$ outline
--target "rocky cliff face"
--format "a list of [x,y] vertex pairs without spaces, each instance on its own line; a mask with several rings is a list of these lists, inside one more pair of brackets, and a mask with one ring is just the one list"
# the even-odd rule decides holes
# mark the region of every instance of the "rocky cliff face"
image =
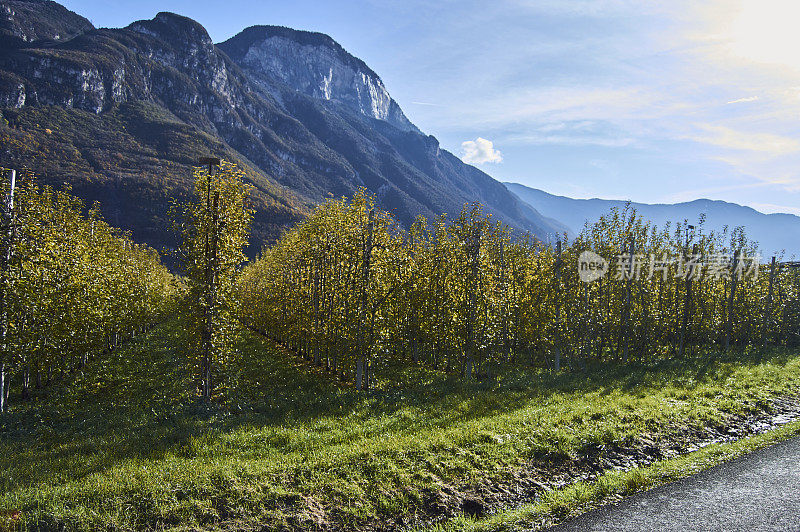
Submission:
[[[186,191],[186,180],[175,173],[180,165],[191,164],[203,150],[238,160],[252,170],[252,180],[263,200],[256,216],[257,234],[275,235],[275,225],[296,220],[297,206],[317,203],[330,196],[350,195],[362,186],[376,195],[382,207],[393,212],[402,223],[409,224],[419,215],[456,214],[466,202],[481,201],[490,213],[520,230],[541,233],[542,224],[521,211],[521,203],[498,182],[439,147],[436,138],[422,134],[404,115],[379,78],[366,64],[346,52],[328,36],[268,26],[252,28],[216,47],[203,27],[193,20],[171,13],[160,13],[151,20],[137,21],[123,29],[89,29],[64,42],[30,43],[0,49],[0,147],[16,142],[17,148],[0,150],[0,165],[49,169],[45,179],[55,183],[70,182],[77,191],[83,181],[92,180],[93,199],[115,202],[115,221],[136,234],[136,227],[126,226],[126,220],[145,220],[164,212],[169,195]],[[148,178],[160,184],[149,196],[151,204],[136,203],[136,187],[151,187]],[[172,168],[167,178],[151,174],[153,168]],[[68,166],[58,164],[59,156],[72,161]],[[159,223],[147,235],[157,235]],[[38,12],[49,21],[45,7]],[[14,3],[0,0],[0,8]]]
[[190,19],[169,13],[160,13],[153,20],[137,22],[122,30],[94,30],[80,35],[60,46],[35,47],[29,46],[0,55],[0,63],[7,74],[24,80],[25,97],[17,97],[17,88],[6,85],[0,88],[6,101],[25,100],[17,105],[58,105],[99,113],[116,104],[133,99],[157,99],[177,107],[194,105],[194,110],[225,114],[213,108],[217,99],[230,106],[242,103],[241,93],[236,99],[236,83],[229,79],[228,62],[216,49],[204,28]]
[[39,41],[65,41],[84,32],[94,29],[93,25],[86,19],[68,10],[56,2],[44,0],[3,0],[0,4],[0,45],[10,46]]
[[[241,103],[241,99],[236,97],[234,83],[230,78],[226,61],[216,48],[204,27],[189,18],[171,13],[161,12],[152,20],[138,21],[128,26],[128,30],[153,38],[125,40],[125,44],[138,55],[180,72],[194,74],[195,81],[210,88],[214,92],[218,93],[222,100],[231,105]],[[189,102],[194,105],[199,102],[194,100]],[[156,90],[163,88],[156,85]]]
[[392,99],[379,76],[362,61],[351,55],[327,35],[274,26],[253,26],[218,46],[224,51],[259,83],[269,90],[274,90],[275,81],[279,81],[292,88],[314,98],[337,101],[366,116],[386,121],[403,130],[418,131],[416,127],[407,119],[397,103]]
[[276,105],[269,94],[257,90],[244,73],[214,46],[205,29],[193,20],[171,13],[159,13],[153,20],[135,22],[125,29],[97,30],[85,33],[62,45],[43,47],[26,47],[0,54],[0,80],[7,79],[7,83],[0,84],[0,101],[11,107],[51,105],[82,110],[100,114],[123,102],[143,100],[159,103],[183,121],[221,138],[271,175],[294,178],[299,174],[336,172],[351,177],[354,170],[343,167],[324,147],[316,146],[307,131]]

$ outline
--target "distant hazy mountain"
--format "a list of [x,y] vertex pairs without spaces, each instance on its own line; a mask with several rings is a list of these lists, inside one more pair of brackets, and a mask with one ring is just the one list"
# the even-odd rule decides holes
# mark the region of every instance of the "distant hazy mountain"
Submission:
[[[727,225],[730,229],[743,225],[749,238],[758,241],[763,256],[779,255],[781,250],[785,250],[787,258],[800,255],[800,217],[789,214],[765,214],[748,207],[717,200],[699,199],[689,202],[670,204],[656,204],[630,203],[633,207],[647,219],[660,227],[668,222],[675,223],[687,220],[691,223],[696,223],[703,212],[706,216],[705,229],[709,230],[720,230]],[[507,188],[545,217],[555,218],[566,225],[572,234],[578,234],[586,221],[594,221],[614,207],[623,208],[627,202],[619,200],[587,199],[575,199],[550,194],[541,190],[531,188],[515,183],[505,183]]]

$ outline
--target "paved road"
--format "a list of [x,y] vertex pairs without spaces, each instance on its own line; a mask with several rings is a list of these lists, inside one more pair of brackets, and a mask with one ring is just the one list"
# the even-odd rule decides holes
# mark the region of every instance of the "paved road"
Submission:
[[648,532],[675,531],[800,531],[800,436],[712,468],[694,476],[629,497],[618,504],[593,511],[549,529],[553,532],[590,531],[644,531]]

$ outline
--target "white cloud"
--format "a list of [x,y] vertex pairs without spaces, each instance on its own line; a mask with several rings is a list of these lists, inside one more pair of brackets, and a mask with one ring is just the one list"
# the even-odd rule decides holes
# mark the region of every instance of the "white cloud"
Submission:
[[462,160],[468,164],[497,163],[502,162],[503,158],[501,152],[495,149],[492,142],[479,136],[475,141],[470,140],[462,142],[462,152],[463,150]]
[[617,165],[610,161],[602,159],[592,159],[587,163],[592,167],[602,171],[608,174],[616,176],[619,175],[619,169]]
[[446,118],[449,125],[494,128],[505,128],[532,122],[550,124],[556,129],[559,122],[588,122],[610,120],[617,121],[654,119],[672,115],[686,107],[656,88],[640,87],[609,88],[557,85],[498,91],[491,97],[483,97],[479,105],[466,101],[454,100]]
[[507,138],[507,142],[512,143],[538,145],[586,146],[596,146],[612,148],[617,147],[624,147],[632,145],[637,140],[629,137],[619,137],[595,135],[515,135]]
[[790,206],[782,205],[771,203],[753,203],[749,205],[755,209],[763,213],[769,214],[774,213],[792,214],[800,216],[800,208]]
[[800,151],[800,141],[794,138],[768,133],[756,133],[739,131],[727,127],[707,124],[698,125],[704,132],[703,134],[686,137],[690,140],[736,150],[759,152],[775,155],[783,155]]
[[760,98],[757,96],[752,96],[748,97],[745,97],[736,99],[726,102],[728,104],[733,104],[751,102],[756,101]]
[[[443,143],[469,163],[489,162],[474,140],[462,147],[462,141],[482,134],[515,155],[495,171],[517,173],[542,189],[553,168],[559,169],[547,184],[551,192],[586,195],[564,188],[563,181],[590,189],[591,195],[629,197],[645,201],[687,189],[679,199],[694,200],[698,194],[743,203],[800,205],[800,138],[796,123],[800,113],[800,55],[795,53],[800,35],[793,26],[800,11],[799,0],[725,0],[656,2],[636,0],[501,0],[488,9],[475,9],[477,2],[448,0],[440,14],[452,22],[448,26],[437,21],[423,45],[416,41],[419,51],[403,62],[398,85],[417,80],[403,101],[438,102],[440,106],[409,105],[422,129],[441,136]],[[619,179],[595,183],[605,156],[619,165]],[[653,173],[653,179],[641,180],[635,176]]]
[[732,25],[730,35],[730,46],[733,53],[743,58],[762,63],[776,64],[800,70],[800,63],[796,50],[800,42],[796,26],[797,17],[800,16],[800,7],[795,0],[743,0],[738,15]]
[[[687,189],[669,193],[660,197],[656,202],[659,203],[679,203],[692,201],[701,198],[714,198],[718,197],[723,193],[734,191],[751,191],[755,189],[769,187],[771,183],[763,181],[748,182],[740,181],[732,184],[720,186],[711,186]],[[744,204],[744,201],[740,201],[739,204]]]
[[611,17],[623,14],[629,14],[633,11],[640,14],[645,13],[656,13],[667,9],[658,2],[642,2],[638,0],[514,0],[515,4],[541,14],[559,14],[588,17]]

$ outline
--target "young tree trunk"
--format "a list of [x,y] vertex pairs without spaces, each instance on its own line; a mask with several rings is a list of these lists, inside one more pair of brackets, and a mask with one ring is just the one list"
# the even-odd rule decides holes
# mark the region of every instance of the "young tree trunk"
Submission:
[[472,375],[475,352],[475,313],[477,282],[479,263],[481,232],[481,228],[475,228],[472,241],[469,249],[471,265],[467,288],[468,292],[467,297],[467,336],[464,356],[464,360],[462,364],[462,376],[467,379],[471,379]]
[[649,334],[650,330],[650,324],[651,304],[649,300],[645,295],[645,290],[640,290],[640,306],[642,311],[641,329],[639,355],[641,361],[649,360],[650,350],[649,348],[650,338]]
[[[211,380],[212,374],[214,322],[217,300],[216,286],[217,276],[218,230],[219,222],[219,192],[215,192],[211,209],[212,216],[210,246],[208,242],[208,233],[206,237],[208,254],[206,258],[207,263],[206,267],[207,271],[206,277],[208,293],[207,297],[206,320],[204,334],[204,344],[203,361],[204,365],[202,398],[206,401],[210,400],[213,387]],[[209,187],[211,178],[209,171]]]
[[770,269],[768,290],[768,294],[764,312],[762,332],[763,340],[763,346],[766,347],[769,336],[769,331],[771,324],[771,309],[776,263],[776,258],[774,255],[771,260]]
[[370,285],[370,279],[371,255],[373,248],[373,238],[374,220],[375,212],[371,209],[369,212],[363,250],[361,300],[358,312],[358,331],[357,350],[358,348],[356,367],[357,365],[356,390],[363,390],[363,374],[368,354],[367,353],[371,346],[367,345],[367,334],[366,316]]
[[9,192],[5,200],[2,211],[2,215],[4,228],[2,252],[0,253],[2,282],[0,289],[0,356],[4,361],[0,370],[0,413],[5,412],[6,406],[5,375],[6,367],[5,360],[10,360],[10,355],[8,343],[8,317],[7,300],[9,288],[8,281],[8,269],[12,257],[14,228],[14,197],[16,174],[16,170],[10,170]]
[[561,349],[560,345],[561,341],[560,331],[561,321],[561,292],[560,279],[562,260],[561,262],[562,246],[560,239],[556,246],[555,281],[556,279],[556,299],[555,304],[556,308],[555,317],[555,343],[555,353],[554,370],[556,373],[560,372],[561,366]]
[[583,301],[584,313],[582,318],[581,329],[584,337],[580,339],[579,348],[579,355],[585,367],[586,361],[591,350],[591,344],[592,340],[590,310],[589,288],[588,283],[584,283],[582,288],[583,294]]
[[[694,270],[690,272],[687,272],[687,276],[685,282],[685,290],[682,321],[681,325],[679,351],[679,357],[683,357],[684,355],[688,324],[691,302],[691,296],[692,278],[694,274]],[[697,244],[693,244],[693,257],[697,252]]]
[[364,366],[364,362],[362,357],[358,357],[356,361],[356,390],[362,390]]
[[730,282],[730,289],[728,301],[725,342],[725,349],[727,350],[730,348],[731,340],[733,316],[733,307],[738,277],[737,271],[741,253],[740,249],[734,254],[733,271]]
[[623,342],[622,350],[623,352],[623,361],[627,364],[629,357],[630,333],[630,322],[631,290],[631,278],[634,273],[634,263],[634,249],[635,243],[632,237],[630,241],[629,256],[630,262],[629,266],[630,270],[627,277],[625,289],[625,303],[623,317],[623,324],[621,333]]
[[[597,358],[602,361],[607,342],[606,341],[607,327],[601,322],[599,323],[600,333],[599,344],[597,348]],[[599,296],[598,307],[601,311],[601,314],[605,314],[606,310],[605,305],[606,300],[602,276],[598,281],[598,288]]]
[[[21,396],[23,400],[27,399],[29,396],[29,385],[30,373],[29,366],[26,364],[23,369],[22,385]],[[37,373],[37,379],[39,374]]]

